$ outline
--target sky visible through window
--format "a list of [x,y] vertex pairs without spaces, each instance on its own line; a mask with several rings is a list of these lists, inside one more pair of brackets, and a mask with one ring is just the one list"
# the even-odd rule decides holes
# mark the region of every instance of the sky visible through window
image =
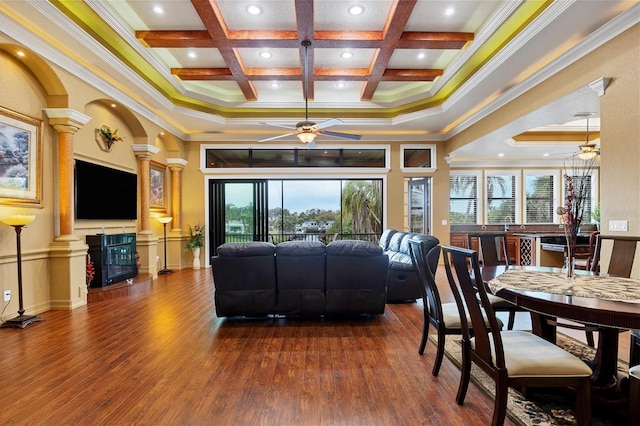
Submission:
[[[340,210],[340,197],[341,193],[339,180],[323,180],[319,181],[309,180],[303,180],[288,181],[274,180],[269,182],[268,188],[269,208],[277,207],[281,206],[282,192],[281,188],[284,188],[284,208],[289,210],[290,213],[300,213],[312,209],[329,210],[333,211]],[[252,200],[252,195],[251,191],[239,191],[228,191],[225,195],[227,204],[233,204],[239,207],[248,206]]]

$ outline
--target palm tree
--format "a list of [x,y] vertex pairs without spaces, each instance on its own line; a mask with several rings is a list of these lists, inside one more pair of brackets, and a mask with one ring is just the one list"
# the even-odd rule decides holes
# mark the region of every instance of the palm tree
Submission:
[[[458,221],[454,222],[453,217],[451,219],[452,223],[476,223],[476,211],[475,211],[477,187],[477,180],[476,176],[470,176],[458,175],[456,176],[452,176],[450,182],[450,194],[457,196],[450,198],[457,200],[461,198],[467,198],[467,202],[466,209],[462,218]],[[450,211],[454,212],[453,205]]]
[[342,213],[344,222],[350,222],[352,233],[361,234],[372,233],[378,235],[382,232],[381,211],[381,181],[349,181],[343,186],[342,201]]

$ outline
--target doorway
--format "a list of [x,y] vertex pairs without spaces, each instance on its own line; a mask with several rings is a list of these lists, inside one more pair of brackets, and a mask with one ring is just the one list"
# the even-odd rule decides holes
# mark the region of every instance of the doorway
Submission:
[[431,211],[430,207],[431,193],[431,178],[409,179],[408,186],[408,196],[409,226],[409,231],[415,233],[421,233],[430,235]]

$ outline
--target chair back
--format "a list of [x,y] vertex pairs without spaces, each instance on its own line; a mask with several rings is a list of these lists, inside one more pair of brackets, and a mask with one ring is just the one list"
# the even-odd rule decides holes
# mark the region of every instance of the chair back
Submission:
[[438,245],[428,249],[425,241],[414,239],[409,239],[409,248],[414,269],[418,278],[419,283],[425,309],[428,307],[429,316],[440,323],[443,319],[442,306],[442,301],[437,286],[431,265],[437,264],[440,254],[442,248]]
[[473,249],[473,243],[477,242],[477,250],[480,254],[480,258],[483,266],[509,265],[509,255],[507,245],[507,232],[501,232],[493,233],[485,232],[480,232],[476,233],[467,233],[467,246],[469,249]]
[[[491,304],[488,298],[482,278],[477,251],[451,246],[442,246],[442,250],[445,267],[449,283],[460,314],[463,330],[463,339],[468,341],[473,333],[474,341],[474,351],[476,355],[487,367],[505,369],[505,363],[501,335],[499,331],[492,333],[491,330],[500,330],[501,328]],[[470,325],[467,317],[467,312],[471,321]],[[492,344],[495,349],[495,357],[492,349]]]
[[613,242],[612,248],[607,274],[628,278],[631,276],[637,246],[640,241],[640,236],[624,236],[602,235],[596,235],[596,240],[593,259],[591,266],[591,271],[596,272],[600,272],[601,249],[604,242],[609,240]]

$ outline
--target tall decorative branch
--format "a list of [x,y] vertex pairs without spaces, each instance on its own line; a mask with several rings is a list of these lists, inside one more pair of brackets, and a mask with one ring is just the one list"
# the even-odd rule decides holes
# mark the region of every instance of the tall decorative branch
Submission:
[[591,156],[587,158],[581,158],[578,154],[565,159],[564,168],[563,180],[565,187],[565,196],[564,205],[558,208],[557,213],[561,215],[563,222],[565,235],[567,243],[567,274],[570,278],[573,274],[573,259],[575,255],[577,240],[581,223],[584,217],[586,200],[589,198],[591,187],[591,177],[596,165],[598,161],[598,156]]

